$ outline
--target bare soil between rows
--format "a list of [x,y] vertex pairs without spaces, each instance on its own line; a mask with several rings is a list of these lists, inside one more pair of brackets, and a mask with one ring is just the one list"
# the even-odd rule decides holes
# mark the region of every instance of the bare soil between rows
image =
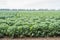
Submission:
[[0,38],[0,40],[60,40],[60,37],[49,37],[45,38],[13,38],[15,39],[9,38]]

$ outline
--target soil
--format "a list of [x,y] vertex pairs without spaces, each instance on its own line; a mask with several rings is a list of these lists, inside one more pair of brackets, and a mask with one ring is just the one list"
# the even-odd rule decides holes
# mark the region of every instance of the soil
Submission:
[[9,38],[0,38],[0,40],[60,40],[60,37],[49,37],[45,38],[13,38],[15,39]]

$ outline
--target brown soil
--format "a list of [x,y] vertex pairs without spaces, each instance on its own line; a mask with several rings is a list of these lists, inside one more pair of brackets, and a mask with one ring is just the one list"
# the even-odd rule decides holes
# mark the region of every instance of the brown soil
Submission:
[[60,37],[48,37],[50,38],[46,37],[48,38],[13,38],[15,39],[7,38],[0,38],[0,40],[60,40]]

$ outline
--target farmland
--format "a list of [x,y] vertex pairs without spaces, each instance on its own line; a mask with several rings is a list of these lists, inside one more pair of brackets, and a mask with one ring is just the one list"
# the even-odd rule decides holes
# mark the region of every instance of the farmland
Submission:
[[16,37],[49,37],[60,36],[60,11],[0,11],[0,37],[5,37],[5,36],[13,38]]

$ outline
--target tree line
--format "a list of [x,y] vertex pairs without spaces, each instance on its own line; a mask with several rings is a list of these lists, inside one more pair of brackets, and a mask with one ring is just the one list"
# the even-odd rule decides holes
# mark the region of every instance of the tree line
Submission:
[[[56,11],[56,9],[0,9],[0,11]],[[60,11],[60,9],[57,10]]]

